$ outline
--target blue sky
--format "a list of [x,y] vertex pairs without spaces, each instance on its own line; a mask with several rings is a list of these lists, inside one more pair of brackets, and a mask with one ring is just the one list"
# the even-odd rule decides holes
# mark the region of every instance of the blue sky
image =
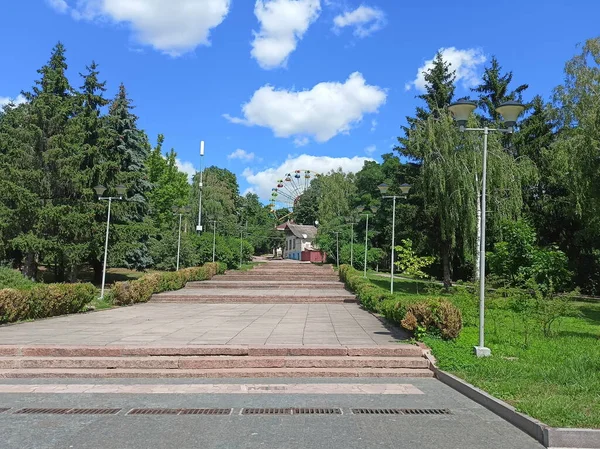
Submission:
[[389,152],[407,116],[413,113],[422,84],[416,75],[440,48],[460,75],[457,95],[465,95],[469,86],[477,82],[486,62],[495,54],[505,69],[514,71],[514,83],[529,83],[527,98],[539,93],[547,99],[562,80],[564,63],[578,51],[576,45],[599,34],[600,3],[593,0],[462,1],[348,0],[110,0],[4,0],[1,6],[0,48],[3,56],[0,72],[0,103],[16,98],[21,90],[29,90],[38,75],[35,71],[47,61],[52,47],[59,39],[66,45],[71,83],[79,87],[78,73],[94,59],[100,65],[101,77],[108,81],[108,97],[112,97],[122,81],[137,107],[135,111],[153,143],[158,133],[166,134],[165,149],[174,147],[184,169],[191,171],[199,166],[199,140],[206,141],[205,163],[228,168],[237,174],[242,192],[250,188],[266,199],[275,180],[294,168],[324,172],[340,166],[349,171],[359,170],[365,159]]

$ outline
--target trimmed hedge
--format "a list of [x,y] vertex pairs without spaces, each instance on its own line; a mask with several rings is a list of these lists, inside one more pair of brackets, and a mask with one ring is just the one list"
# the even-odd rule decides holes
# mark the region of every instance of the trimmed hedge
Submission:
[[339,271],[340,278],[350,290],[354,292],[364,308],[370,311],[379,313],[406,329],[414,332],[417,337],[425,333],[439,335],[444,339],[454,339],[458,337],[462,329],[462,317],[460,309],[446,299],[426,297],[422,299],[412,297],[400,298],[375,285],[363,277],[360,272],[348,265],[341,265]]
[[42,284],[26,290],[10,289],[0,289],[0,324],[8,323],[23,320],[42,318],[79,312],[97,297],[97,289],[91,284]]
[[181,289],[190,281],[199,281],[211,279],[214,275],[224,273],[226,269],[226,265],[219,263],[208,263],[200,267],[185,268],[175,272],[151,273],[133,281],[119,282],[115,283],[107,295],[109,301],[118,306],[147,302],[151,298],[153,294]]

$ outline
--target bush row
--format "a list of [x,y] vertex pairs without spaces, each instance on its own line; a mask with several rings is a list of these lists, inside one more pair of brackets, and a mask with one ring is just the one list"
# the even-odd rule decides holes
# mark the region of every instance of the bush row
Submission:
[[119,282],[115,283],[106,298],[115,305],[129,305],[148,301],[153,294],[180,289],[184,287],[187,282],[192,281],[199,281],[211,279],[214,275],[224,273],[227,265],[220,263],[208,263],[200,267],[185,268],[175,272],[151,273],[133,281]]
[[363,277],[360,272],[348,265],[342,265],[339,270],[340,278],[350,290],[354,292],[364,308],[381,314],[391,321],[414,333],[417,338],[425,333],[438,335],[445,339],[456,339],[462,329],[462,318],[460,309],[446,299],[429,297],[421,298],[408,297],[400,298],[375,285]]
[[49,317],[79,312],[88,304],[96,298],[98,293],[96,288],[91,284],[41,284],[29,289],[22,290],[10,288],[0,290],[0,324],[24,320]]

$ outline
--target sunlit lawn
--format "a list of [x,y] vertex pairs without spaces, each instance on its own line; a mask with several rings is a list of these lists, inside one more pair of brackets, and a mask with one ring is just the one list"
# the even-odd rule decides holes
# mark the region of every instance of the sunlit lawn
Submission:
[[[600,428],[600,302],[576,302],[580,317],[562,317],[556,325],[552,337],[545,337],[534,321],[526,325],[518,314],[507,308],[487,308],[486,313],[486,344],[492,351],[492,357],[479,359],[473,356],[473,348],[478,342],[478,298],[468,293],[443,294],[434,286],[435,292],[429,292],[430,296],[444,296],[460,307],[463,314],[464,328],[457,341],[446,341],[431,337],[425,337],[424,341],[431,347],[441,369],[448,371],[514,406],[520,411],[554,427],[583,427]],[[396,279],[394,284],[396,295],[416,296],[417,282]],[[372,282],[384,288],[389,288],[389,280],[370,274]],[[428,295],[425,291],[428,283],[419,283],[419,296]]]

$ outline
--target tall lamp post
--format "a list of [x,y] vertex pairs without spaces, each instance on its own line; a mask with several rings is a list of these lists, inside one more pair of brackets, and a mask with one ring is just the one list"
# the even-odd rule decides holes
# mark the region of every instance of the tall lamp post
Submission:
[[350,264],[352,268],[353,266],[353,249],[354,233],[355,217],[351,216],[346,219],[346,220],[351,227],[351,235],[350,260]]
[[215,262],[216,246],[216,227],[217,221],[213,218],[211,218],[211,219],[213,226],[213,243],[212,260],[213,264]]
[[[366,206],[360,205],[356,207],[357,212],[361,215],[366,215],[365,240],[365,244],[364,267],[364,272],[363,277],[366,278],[367,276],[367,264],[368,242],[368,231],[369,211],[363,212]],[[377,212],[378,208],[377,206],[371,206],[370,208],[374,215]]]
[[[243,215],[245,208],[243,204],[239,212],[237,212],[240,217],[240,269],[242,268],[243,258],[243,238],[244,228],[243,219]],[[246,221],[246,232],[247,230],[247,219]]]
[[391,264],[390,289],[390,293],[394,293],[394,269],[395,247],[395,227],[396,205],[396,198],[406,198],[411,188],[410,184],[401,184],[400,189],[401,195],[394,195],[388,196],[384,195],[388,192],[389,187],[387,184],[383,183],[378,186],[383,199],[393,199],[392,228]]
[[524,110],[526,106],[514,101],[509,101],[502,104],[495,109],[503,117],[506,128],[490,128],[486,126],[482,128],[465,128],[470,115],[477,107],[476,103],[468,100],[460,100],[452,104],[448,108],[459,126],[461,132],[469,131],[478,132],[482,132],[484,136],[483,151],[482,183],[481,190],[481,215],[480,222],[481,234],[479,254],[479,280],[480,284],[479,301],[479,345],[474,347],[474,352],[477,357],[483,357],[490,356],[491,352],[489,348],[485,347],[484,335],[485,291],[485,243],[486,221],[486,199],[488,136],[490,132],[497,132],[509,134],[513,133],[516,122],[519,116]]
[[339,268],[339,232],[337,231],[333,233],[337,234],[336,235],[336,266],[338,270]]
[[104,295],[107,263],[107,256],[109,236],[109,232],[111,212],[111,206],[113,200],[122,200],[126,192],[126,187],[122,185],[115,186],[115,190],[118,196],[110,196],[104,197],[102,196],[107,189],[102,185],[97,185],[94,189],[97,195],[99,200],[108,200],[108,208],[104,254],[103,269],[101,291],[100,299],[103,299]]
[[177,254],[176,267],[176,271],[179,271],[180,259],[181,237],[182,216],[190,210],[189,206],[181,207],[176,207],[176,206],[171,209],[175,215],[179,215],[179,224],[178,235]]
[[201,141],[200,148],[200,168],[199,191],[199,203],[198,220],[198,224],[196,228],[196,232],[202,232],[202,201],[203,179],[203,170],[204,148],[204,141]]

